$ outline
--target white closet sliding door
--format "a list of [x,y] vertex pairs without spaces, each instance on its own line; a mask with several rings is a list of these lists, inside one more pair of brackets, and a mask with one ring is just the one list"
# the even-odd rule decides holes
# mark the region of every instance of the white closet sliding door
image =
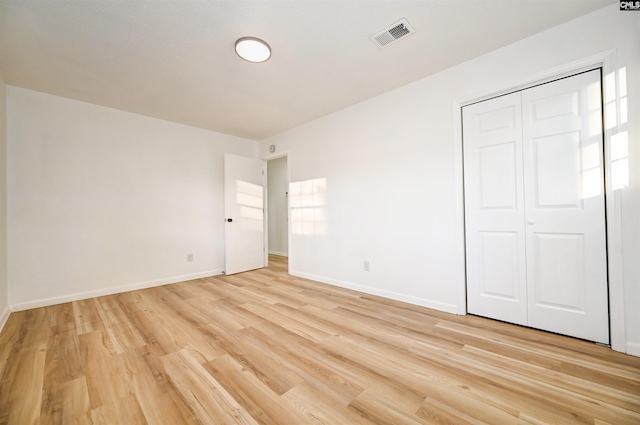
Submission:
[[595,70],[465,107],[463,113],[468,309],[470,313],[604,343],[609,343],[608,299],[605,221],[603,153],[600,71]]
[[527,299],[525,245],[524,200],[522,152],[522,126],[520,93],[514,93],[463,108],[465,197],[467,284],[467,300],[469,312],[492,318],[522,325],[527,325]]

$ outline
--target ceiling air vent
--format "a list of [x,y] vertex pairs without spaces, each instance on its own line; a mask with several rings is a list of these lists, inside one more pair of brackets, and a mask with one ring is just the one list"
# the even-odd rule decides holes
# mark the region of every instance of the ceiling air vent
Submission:
[[404,18],[389,27],[369,38],[380,48],[384,48],[394,43],[400,39],[409,35],[413,34],[415,31],[410,25],[408,21]]

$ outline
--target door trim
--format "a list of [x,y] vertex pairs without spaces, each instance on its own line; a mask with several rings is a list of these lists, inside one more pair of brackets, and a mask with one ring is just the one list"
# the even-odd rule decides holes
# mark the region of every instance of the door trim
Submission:
[[[510,84],[504,84],[454,100],[452,105],[454,148],[454,173],[456,220],[457,262],[457,314],[463,315],[467,314],[466,301],[466,260],[465,239],[462,125],[462,110],[463,106],[515,91],[523,89],[585,71],[602,67],[603,108],[605,127],[604,135],[605,203],[607,222],[607,252],[609,287],[609,312],[611,349],[627,353],[624,306],[624,293],[621,220],[622,214],[620,192],[614,190],[612,184],[612,171],[611,142],[612,136],[622,131],[621,125],[615,115],[606,107],[608,98],[619,104],[616,51],[610,50],[514,81]],[[615,111],[620,111],[619,105],[616,105]]]

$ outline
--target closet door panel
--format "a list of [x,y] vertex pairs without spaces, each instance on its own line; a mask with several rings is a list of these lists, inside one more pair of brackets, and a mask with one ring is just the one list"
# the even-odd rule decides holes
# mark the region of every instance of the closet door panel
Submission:
[[583,249],[584,243],[584,236],[579,234],[545,233],[534,233],[532,242],[533,250],[531,257],[534,258],[536,281],[533,304],[539,306],[581,312],[585,312],[585,294],[586,290],[584,273],[585,269],[585,262]]
[[468,106],[463,108],[466,242],[467,256],[467,300],[470,313],[523,325],[527,323],[524,224],[524,209],[522,172],[521,109],[520,93],[516,93]]
[[581,172],[580,155],[580,132],[571,132],[547,137],[541,137],[531,140],[533,159],[533,188],[535,192],[535,208],[582,208],[581,186],[580,177]]
[[608,302],[603,165],[603,143],[601,126],[593,125],[592,118],[600,116],[600,72],[596,70],[522,91],[524,179],[525,199],[528,306],[528,325],[533,327],[608,344]]

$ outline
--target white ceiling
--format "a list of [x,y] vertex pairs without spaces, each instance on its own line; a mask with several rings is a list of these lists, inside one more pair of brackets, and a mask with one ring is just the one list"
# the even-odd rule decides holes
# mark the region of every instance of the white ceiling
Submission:
[[[0,0],[0,64],[5,83],[251,139],[260,140],[440,71],[617,1],[609,0],[427,0],[415,1],[387,0],[270,0],[253,1],[243,0],[107,0],[65,1]],[[261,37],[273,47],[271,60],[261,64],[245,62],[235,55],[234,42],[242,36]],[[417,32],[381,50],[368,38],[404,17]]]

